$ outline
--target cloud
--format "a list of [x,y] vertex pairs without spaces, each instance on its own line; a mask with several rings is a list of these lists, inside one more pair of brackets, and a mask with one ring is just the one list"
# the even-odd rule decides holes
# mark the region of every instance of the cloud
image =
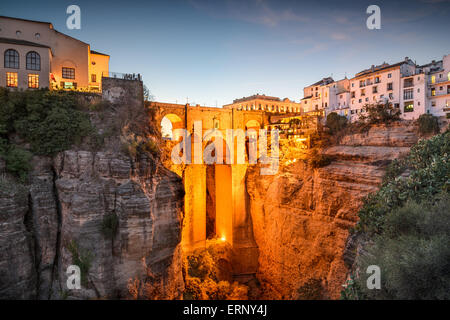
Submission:
[[191,0],[190,3],[193,7],[206,13],[212,17],[226,19],[232,19],[251,23],[260,24],[269,27],[274,27],[283,22],[309,22],[310,18],[294,9],[290,8],[276,9],[265,0],[253,0],[249,1],[229,0],[225,0],[218,3],[213,1],[195,0]]
[[339,41],[350,40],[350,39],[349,35],[341,32],[334,32],[336,33],[332,33],[330,37],[331,37],[331,39]]

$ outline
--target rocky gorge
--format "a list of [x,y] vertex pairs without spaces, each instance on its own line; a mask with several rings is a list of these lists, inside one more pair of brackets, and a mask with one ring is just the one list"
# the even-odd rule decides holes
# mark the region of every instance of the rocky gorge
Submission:
[[324,148],[321,152],[334,160],[329,165],[318,168],[311,167],[306,154],[304,161],[298,161],[282,168],[281,172],[273,176],[260,176],[257,170],[249,170],[246,182],[255,239],[259,249],[259,267],[257,276],[262,285],[264,298],[277,299],[297,299],[305,291],[314,292],[314,298],[325,299],[338,299],[347,276],[348,268],[344,261],[344,253],[349,231],[356,224],[358,211],[367,195],[378,190],[384,176],[386,164],[392,160],[404,156],[417,140],[417,128],[411,123],[400,122],[389,126],[381,125],[371,127],[367,132],[351,134],[343,137],[339,144]]
[[[142,87],[123,80],[105,82],[104,101],[87,111],[91,122],[103,143],[92,148],[92,138],[51,156],[33,155],[28,181],[21,183],[4,173],[0,181],[0,298],[5,299],[124,299],[135,298],[158,299],[182,299],[188,282],[185,268],[187,252],[182,251],[182,231],[185,221],[183,168],[170,167],[155,124],[140,99]],[[378,190],[385,174],[386,166],[393,160],[403,157],[418,140],[417,126],[414,122],[403,121],[385,125],[374,125],[364,132],[348,133],[337,142],[317,150],[332,161],[322,166],[311,165],[312,151],[302,151],[302,156],[282,166],[276,175],[262,176],[258,166],[249,166],[243,180],[247,214],[245,222],[251,230],[244,230],[259,254],[248,255],[248,260],[256,257],[258,294],[248,294],[252,298],[275,299],[338,299],[349,272],[348,241],[351,229],[358,220],[358,211],[367,195]],[[73,264],[79,265],[83,275],[81,290],[66,290],[67,268]],[[215,192],[208,192],[206,202],[207,236],[214,235]],[[220,257],[224,276],[231,283],[232,259],[231,249],[218,247],[210,251],[222,249]],[[211,174],[205,183],[207,190],[214,190],[215,175]],[[237,297],[242,288],[235,286],[226,297]],[[5,162],[0,160],[0,171],[5,172]]]

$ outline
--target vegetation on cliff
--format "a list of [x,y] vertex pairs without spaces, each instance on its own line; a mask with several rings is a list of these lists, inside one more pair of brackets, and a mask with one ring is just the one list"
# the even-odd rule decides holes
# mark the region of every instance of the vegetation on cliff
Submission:
[[[355,262],[355,273],[342,294],[342,298],[353,299],[450,299],[450,227],[449,197],[450,183],[450,132],[448,131],[427,140],[422,140],[413,147],[407,157],[392,162],[388,169],[381,190],[367,197],[359,213],[359,221],[354,230],[372,241],[363,243]],[[367,289],[366,281],[370,275],[365,272],[369,265],[378,265],[381,270],[381,289]]]
[[187,256],[185,266],[185,285],[184,300],[241,300],[248,299],[248,288],[236,282],[231,283],[230,279],[224,280],[227,275],[220,263],[224,261],[223,257],[229,249],[226,244],[209,244],[206,249],[198,249]]
[[29,163],[33,154],[50,156],[67,149],[74,144],[80,143],[83,137],[90,135],[93,131],[88,114],[82,111],[83,105],[75,93],[71,92],[41,90],[13,91],[0,87],[0,157],[6,162],[6,170],[24,181],[31,167]]

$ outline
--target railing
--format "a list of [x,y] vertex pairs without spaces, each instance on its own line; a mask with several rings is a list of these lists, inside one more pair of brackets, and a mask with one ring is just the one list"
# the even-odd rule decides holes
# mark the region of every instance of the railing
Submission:
[[126,80],[137,80],[142,81],[142,76],[139,74],[129,74],[125,73],[109,72],[103,72],[101,77],[114,78]]

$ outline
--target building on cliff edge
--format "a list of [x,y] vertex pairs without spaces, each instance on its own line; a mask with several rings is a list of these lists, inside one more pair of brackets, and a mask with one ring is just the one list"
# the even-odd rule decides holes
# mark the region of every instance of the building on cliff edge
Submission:
[[108,76],[109,72],[109,55],[91,50],[90,45],[86,43],[55,30],[52,23],[0,16],[0,51],[3,55],[3,63],[0,69],[0,86],[5,87],[24,89],[30,88],[71,89],[86,91],[101,91],[102,74]]

